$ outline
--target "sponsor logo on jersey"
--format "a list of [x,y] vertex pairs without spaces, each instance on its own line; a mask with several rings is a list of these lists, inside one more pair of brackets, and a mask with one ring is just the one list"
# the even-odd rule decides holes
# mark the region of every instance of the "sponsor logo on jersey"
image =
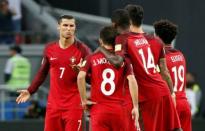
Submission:
[[50,58],[51,62],[52,60],[56,60],[58,58],[52,57]]

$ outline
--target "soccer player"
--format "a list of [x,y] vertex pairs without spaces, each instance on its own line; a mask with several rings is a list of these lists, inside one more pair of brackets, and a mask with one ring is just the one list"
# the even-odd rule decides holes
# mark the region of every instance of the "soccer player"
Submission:
[[[117,32],[120,34],[125,34],[129,32],[129,28],[130,24],[129,15],[127,11],[123,9],[118,9],[114,11],[113,12],[111,18],[112,24],[115,29],[116,27]],[[124,103],[125,115],[127,116],[124,118],[128,120],[126,120],[127,124],[127,130],[130,131],[135,131],[137,130],[131,115],[131,113],[130,113],[133,107],[132,104],[132,100],[130,95],[129,88],[125,88]]]
[[[124,102],[123,95],[123,88],[129,85],[130,92],[132,97],[133,107],[132,112],[131,112],[136,124],[138,123],[138,90],[137,83],[133,74],[132,65],[126,59],[122,66],[117,69],[112,65],[109,62],[101,51],[98,51],[93,54],[89,56],[83,63],[85,64],[79,73],[78,78],[78,86],[82,101],[82,105],[91,104],[89,103],[96,102],[91,108],[91,125],[92,131],[127,131],[124,117],[123,100]],[[107,26],[103,28],[100,33],[100,37],[99,41],[101,44],[102,48],[110,52],[114,52],[115,37],[117,36],[117,30],[112,27]],[[90,72],[91,74],[91,102],[87,100],[86,96],[85,81],[86,74]]]
[[[143,10],[141,6],[132,5],[134,6],[125,7],[128,11],[130,18],[131,23],[130,28],[130,33],[120,34],[116,39],[115,51],[118,55],[125,56],[129,57],[131,60],[133,65],[135,76],[138,82],[139,88],[139,103],[140,109],[142,116],[142,121],[140,121],[141,129],[147,131],[156,131],[162,130],[160,131],[171,130],[180,130],[180,125],[176,110],[170,95],[170,92],[167,85],[158,72],[157,72],[153,54],[152,53],[151,47],[148,41],[145,37],[144,33],[141,26],[143,18]],[[110,62],[113,63],[112,61],[114,56],[111,57],[107,56]]]
[[77,86],[78,65],[87,55],[91,54],[89,48],[84,44],[75,38],[75,34],[76,26],[74,17],[69,15],[64,15],[59,18],[58,23],[59,37],[60,37],[59,41],[53,42],[46,45],[41,66],[36,76],[27,90],[19,90],[20,95],[16,99],[17,103],[21,103],[28,100],[32,94],[36,92],[47,76],[48,72],[50,72],[50,91],[48,95],[48,99],[46,113],[45,123],[45,127],[44,131],[82,131],[82,114],[83,112],[81,104],[80,97]]
[[174,83],[174,91],[176,95],[176,107],[180,120],[183,131],[191,131],[191,113],[189,104],[187,100],[185,92],[186,82],[186,63],[185,59],[183,55],[179,50],[175,49],[174,48],[171,43],[176,36],[177,34],[177,25],[168,20],[159,20],[154,23],[154,26],[156,35],[160,37],[164,43],[165,45],[165,50],[166,56],[167,66],[171,75],[172,80]]

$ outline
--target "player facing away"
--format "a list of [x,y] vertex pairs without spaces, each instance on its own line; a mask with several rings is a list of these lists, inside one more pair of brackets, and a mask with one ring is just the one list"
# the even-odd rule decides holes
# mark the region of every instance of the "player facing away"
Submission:
[[[140,121],[141,129],[147,131],[157,131],[180,130],[180,125],[178,116],[172,100],[170,94],[170,92],[167,85],[158,72],[157,72],[153,54],[152,53],[151,47],[147,39],[145,38],[144,33],[141,28],[142,21],[143,17],[143,11],[141,6],[130,10],[127,9],[129,14],[131,23],[130,28],[130,33],[120,34],[116,39],[115,51],[118,56],[116,59],[114,55],[110,56],[105,54],[109,61],[114,64],[117,61],[119,56],[126,57],[130,58],[133,65],[134,71],[135,76],[138,82],[139,88],[139,103],[140,111],[142,116],[142,120]],[[115,60],[115,62],[112,61]]]
[[[137,83],[133,74],[132,66],[127,59],[122,66],[117,69],[111,64],[109,62],[101,51],[96,51],[95,53],[87,57],[86,61],[84,61],[84,65],[79,73],[78,78],[78,86],[81,97],[82,105],[87,105],[96,102],[92,106],[90,110],[91,118],[91,131],[128,131],[126,128],[126,121],[125,123],[123,104],[124,87],[129,85],[130,92],[132,97],[133,107],[132,111],[130,113],[135,121],[136,127],[138,124],[138,88]],[[101,44],[102,48],[110,52],[114,52],[114,46],[115,38],[117,35],[117,31],[112,27],[107,26],[103,28],[100,33],[100,37],[99,41]],[[90,72],[91,74],[91,101],[88,101],[86,97],[85,80],[86,74]]]
[[[129,15],[127,11],[123,9],[117,9],[112,12],[111,20],[112,24],[112,26],[117,29],[118,34],[125,34],[129,32],[129,28],[130,24]],[[125,113],[127,116],[125,117],[127,124],[127,131],[135,131],[137,130],[135,125],[134,124],[132,117],[132,115],[130,113],[133,107],[132,101],[130,93],[128,86],[127,88],[125,88],[124,104],[123,108],[124,106]]]
[[44,131],[82,131],[82,114],[83,112],[81,104],[80,97],[77,86],[78,65],[86,56],[90,54],[90,51],[88,47],[80,41],[76,40],[75,35],[76,26],[74,17],[69,15],[64,15],[59,18],[58,23],[59,37],[59,41],[53,42],[47,44],[44,50],[43,58],[41,66],[37,74],[31,84],[27,90],[19,90],[20,95],[16,99],[17,103],[21,103],[28,100],[32,94],[36,92],[47,76],[48,72],[50,72],[50,90],[48,95],[48,99],[46,111],[45,126]]
[[[166,65],[166,61],[158,55],[156,55],[156,52],[163,52],[162,48],[158,48],[161,50],[156,49],[154,44],[151,40],[146,37],[147,36],[142,29],[143,15],[143,8],[139,5],[128,5],[124,8],[128,11],[130,17],[131,23],[132,23],[130,29],[133,32],[141,34],[146,38],[150,46],[150,47],[147,48],[147,55],[146,53],[146,49],[140,48],[138,51],[142,59],[141,59],[145,68],[145,72],[149,74],[149,68],[154,69],[153,72],[154,76],[149,75],[152,77],[152,80],[148,82],[154,82],[154,83],[158,81],[158,87],[160,90],[160,94],[159,94],[161,98],[160,107],[157,111],[159,113],[156,120],[157,120],[156,129],[157,131],[162,130],[160,131],[171,130],[181,130],[180,123],[173,101],[170,94],[172,93],[173,89],[172,90],[173,87],[170,75],[169,74]],[[161,71],[160,77],[159,74],[155,72],[156,70],[156,64],[155,60],[160,61],[159,62],[160,68],[162,72]],[[166,80],[166,83],[162,85],[163,81],[163,79]],[[142,118],[144,122],[148,118],[144,117],[146,118]],[[140,78],[136,75],[136,78]],[[129,42],[129,37],[128,39],[128,44]],[[135,72],[139,72],[141,71],[137,71]],[[161,83],[160,87],[159,83]],[[145,95],[147,94],[149,93],[145,93]],[[146,107],[146,103],[144,106]],[[147,112],[145,112],[146,116]],[[155,77],[155,76],[157,76],[159,77]],[[157,59],[158,56],[158,60]]]
[[156,35],[160,37],[164,43],[166,56],[167,66],[169,70],[172,80],[174,84],[174,91],[176,95],[176,107],[179,117],[183,131],[191,131],[191,113],[189,104],[187,100],[185,92],[186,82],[186,61],[183,55],[179,50],[175,49],[174,48],[171,43],[176,36],[177,34],[177,25],[168,20],[159,20],[154,23],[154,26]]

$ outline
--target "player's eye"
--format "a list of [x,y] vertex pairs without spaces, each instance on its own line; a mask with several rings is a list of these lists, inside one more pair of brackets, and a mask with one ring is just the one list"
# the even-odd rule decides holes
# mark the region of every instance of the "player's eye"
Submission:
[[68,27],[68,24],[63,24],[64,27]]
[[74,24],[71,24],[70,27],[74,27]]

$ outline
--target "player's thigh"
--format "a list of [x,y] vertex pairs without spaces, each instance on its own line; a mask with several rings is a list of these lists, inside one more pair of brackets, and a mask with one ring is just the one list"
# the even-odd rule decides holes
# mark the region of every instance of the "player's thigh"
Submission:
[[61,112],[59,110],[51,109],[47,108],[46,110],[46,114],[45,121],[44,131],[64,131],[63,128],[63,122],[61,118]]
[[162,109],[163,115],[163,124],[165,128],[164,130],[172,130],[178,128],[182,127],[181,126],[177,111],[174,105],[173,101],[171,97],[171,95],[166,95],[168,96],[164,96],[163,99],[162,106],[163,104],[163,111]]
[[182,131],[191,131],[191,127],[192,129],[191,125],[192,121],[191,123],[191,112],[189,104],[187,100],[185,99],[180,99],[178,100],[177,101],[177,110],[179,117],[182,129],[184,130]]
[[106,122],[106,117],[100,113],[101,114],[98,114],[92,113],[90,117],[90,119],[91,125],[90,123],[91,127],[90,125],[91,131],[109,131],[109,126],[107,124],[108,119]]
[[[112,131],[126,131],[126,126],[123,111],[121,114],[120,112],[117,114],[109,115],[110,119],[110,122]],[[131,131],[130,129],[129,131]]]
[[84,123],[82,118],[83,116],[83,110],[81,109],[75,109],[77,110],[72,110],[64,111],[63,114],[63,118],[65,125],[65,131],[80,131],[84,130],[82,128]]
[[139,104],[140,108],[140,116],[139,121],[140,127],[142,130],[149,131],[156,131],[157,126],[158,122],[157,121],[159,118],[159,114],[161,113],[159,109],[161,108],[160,106],[162,105],[160,105],[162,98],[163,97],[159,97],[159,98],[153,100],[149,100],[144,102],[142,102]]

